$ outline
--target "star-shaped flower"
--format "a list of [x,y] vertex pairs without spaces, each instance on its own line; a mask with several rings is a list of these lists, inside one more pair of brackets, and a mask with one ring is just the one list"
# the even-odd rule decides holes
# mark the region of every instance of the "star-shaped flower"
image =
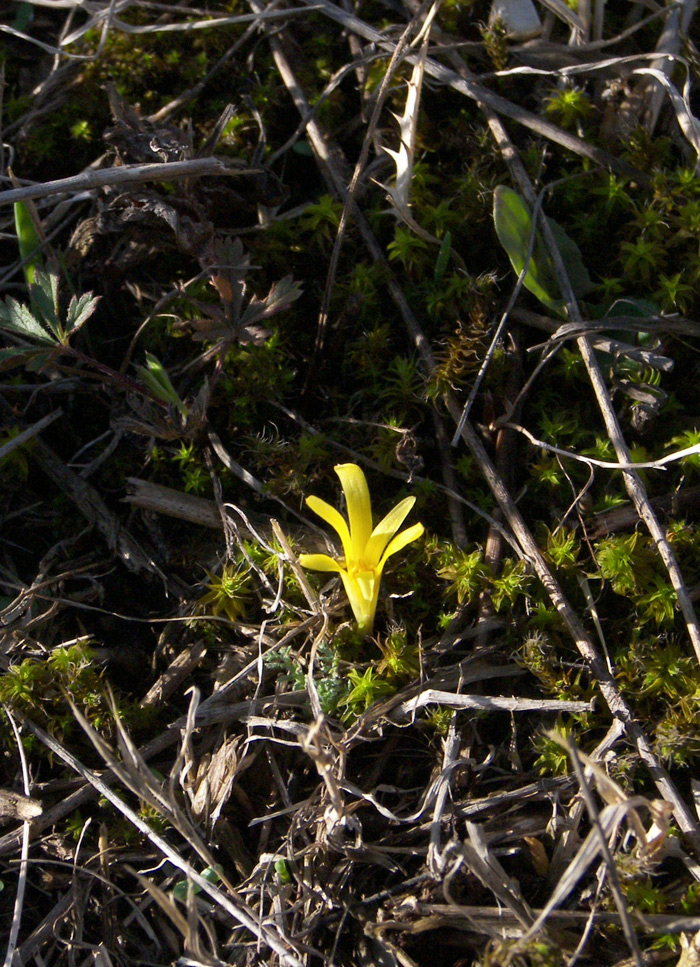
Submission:
[[303,567],[314,570],[339,573],[360,631],[366,634],[371,634],[377,605],[381,576],[387,559],[421,536],[425,529],[420,522],[398,533],[400,527],[415,503],[415,497],[407,497],[401,501],[373,528],[370,496],[365,476],[361,468],[355,464],[349,463],[334,467],[340,479],[345,498],[348,517],[347,522],[340,512],[323,500],[314,496],[307,497],[306,502],[313,511],[335,529],[341,540],[345,557],[336,559],[325,554],[301,554],[298,560]]

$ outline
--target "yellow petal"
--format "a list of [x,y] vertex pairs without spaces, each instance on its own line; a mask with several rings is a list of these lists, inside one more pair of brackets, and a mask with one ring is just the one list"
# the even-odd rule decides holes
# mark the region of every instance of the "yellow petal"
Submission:
[[341,571],[341,576],[349,602],[360,632],[366,634],[371,634],[377,604],[379,587],[379,579],[374,580],[374,572],[363,572],[362,580],[358,580],[345,571]]
[[420,537],[424,532],[424,527],[421,523],[417,523],[398,534],[394,538],[389,544],[384,552],[378,566],[378,572],[380,575],[386,562],[389,557]]
[[325,501],[315,496],[311,495],[306,498],[306,504],[319,516],[329,524],[336,530],[340,537],[346,560],[352,552],[352,548],[350,534],[347,523],[340,513],[333,507]]
[[302,567],[313,570],[339,573],[344,574],[344,570],[338,562],[329,556],[324,554],[300,554],[298,560]]
[[368,542],[365,552],[365,561],[368,567],[376,567],[388,543],[396,533],[415,503],[415,497],[407,497],[398,503],[382,520],[374,529]]
[[372,519],[370,498],[366,478],[360,467],[355,464],[350,463],[338,465],[334,468],[340,479],[346,501],[350,531],[351,552],[346,551],[346,564],[350,565],[351,559],[358,560],[363,559],[366,546],[372,532]]

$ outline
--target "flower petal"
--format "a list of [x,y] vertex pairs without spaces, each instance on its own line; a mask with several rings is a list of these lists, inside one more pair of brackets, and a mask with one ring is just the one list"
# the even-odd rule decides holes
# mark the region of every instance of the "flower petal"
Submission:
[[346,560],[351,552],[352,548],[350,534],[347,523],[338,510],[337,510],[321,498],[311,495],[306,498],[306,503],[311,509],[315,513],[333,527],[337,532],[340,537]]
[[335,560],[329,556],[324,554],[300,554],[298,559],[301,566],[308,569],[320,571],[340,573],[342,575],[346,573],[340,564]]
[[366,634],[371,634],[378,599],[379,585],[379,576],[375,576],[374,572],[362,572],[360,580],[343,570],[341,576],[349,602],[360,632]]
[[361,468],[355,464],[349,463],[335,466],[335,470],[340,479],[346,501],[350,532],[351,551],[346,550],[346,563],[350,566],[351,559],[358,561],[363,559],[366,546],[372,531],[372,522],[371,503],[366,478]]
[[377,569],[380,575],[386,562],[389,557],[420,537],[424,532],[425,529],[422,523],[417,523],[408,528],[396,535],[387,547],[382,556]]
[[365,561],[368,567],[376,567],[388,543],[398,530],[415,503],[415,497],[407,497],[398,503],[380,522],[374,529],[367,543],[365,551]]

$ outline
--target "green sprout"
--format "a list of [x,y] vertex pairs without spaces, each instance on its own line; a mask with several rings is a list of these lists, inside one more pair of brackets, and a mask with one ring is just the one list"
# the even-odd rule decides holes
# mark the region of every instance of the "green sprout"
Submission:
[[353,688],[341,704],[347,706],[347,711],[343,716],[343,720],[351,720],[357,717],[369,708],[379,698],[393,694],[394,686],[380,677],[375,669],[370,667],[363,673],[355,669],[350,672],[348,676]]
[[437,572],[439,577],[450,582],[448,594],[456,595],[459,604],[472,602],[484,588],[488,573],[488,569],[483,560],[483,552],[480,548],[468,553],[455,547],[447,546],[441,554],[442,566]]
[[189,410],[180,398],[171,381],[162,363],[152,353],[146,353],[146,365],[138,367],[139,376],[155,398],[176,408],[183,418],[187,418]]
[[20,257],[25,264],[23,268],[25,279],[28,285],[34,284],[36,269],[43,267],[43,261],[40,254],[41,240],[37,231],[32,214],[28,206],[20,201],[14,204],[15,225],[18,242]]
[[583,91],[575,87],[571,87],[557,92],[547,99],[545,109],[547,114],[564,128],[569,129],[573,128],[591,114],[592,108],[590,100]]
[[383,657],[377,666],[377,672],[391,679],[408,680],[416,679],[420,671],[420,650],[418,644],[408,643],[406,628],[398,627],[393,629],[386,639],[379,639],[377,643]]
[[221,575],[217,575],[206,569],[208,580],[206,593],[200,598],[198,604],[199,608],[210,611],[212,616],[217,617],[223,613],[233,622],[238,621],[244,615],[248,597],[250,593],[250,573],[247,568],[239,565],[224,564]]

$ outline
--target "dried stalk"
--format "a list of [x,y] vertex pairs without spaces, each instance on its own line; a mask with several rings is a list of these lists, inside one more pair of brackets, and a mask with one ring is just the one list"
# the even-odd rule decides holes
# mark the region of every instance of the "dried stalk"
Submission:
[[[490,460],[479,437],[467,420],[462,430],[462,437],[479,465],[521,548],[523,555],[530,563],[568,629],[580,653],[587,663],[612,714],[624,723],[629,739],[634,742],[662,797],[672,804],[677,822],[700,854],[700,828],[666,771],[658,762],[648,737],[633,716],[606,665],[598,654],[594,642],[587,633],[577,613],[564,594],[512,498]],[[341,198],[345,198],[347,165],[341,151],[328,137],[314,118],[307,125],[308,138],[325,179],[338,193]],[[402,317],[410,339],[427,370],[432,371],[436,363],[433,352],[401,288],[392,273],[387,269],[387,286]],[[272,47],[277,67],[302,117],[308,117],[308,105],[305,96],[281,51]],[[345,14],[326,0],[322,0],[324,12],[341,23],[385,47],[389,46],[381,35],[355,18]],[[385,264],[383,253],[365,219],[358,213],[356,217],[357,225],[373,259]],[[460,421],[460,408],[452,396],[448,395],[444,400],[456,426]],[[508,141],[509,161],[516,156]],[[486,105],[493,107],[493,100],[489,97]]]
[[103,187],[110,187],[161,181],[169,181],[183,178],[200,177],[206,175],[235,176],[260,174],[259,170],[234,168],[219,159],[208,157],[161,163],[129,165],[91,171],[87,170],[77,175],[40,184],[27,186],[0,192],[0,205],[7,205],[30,199],[44,198],[52,195],[77,193]]

